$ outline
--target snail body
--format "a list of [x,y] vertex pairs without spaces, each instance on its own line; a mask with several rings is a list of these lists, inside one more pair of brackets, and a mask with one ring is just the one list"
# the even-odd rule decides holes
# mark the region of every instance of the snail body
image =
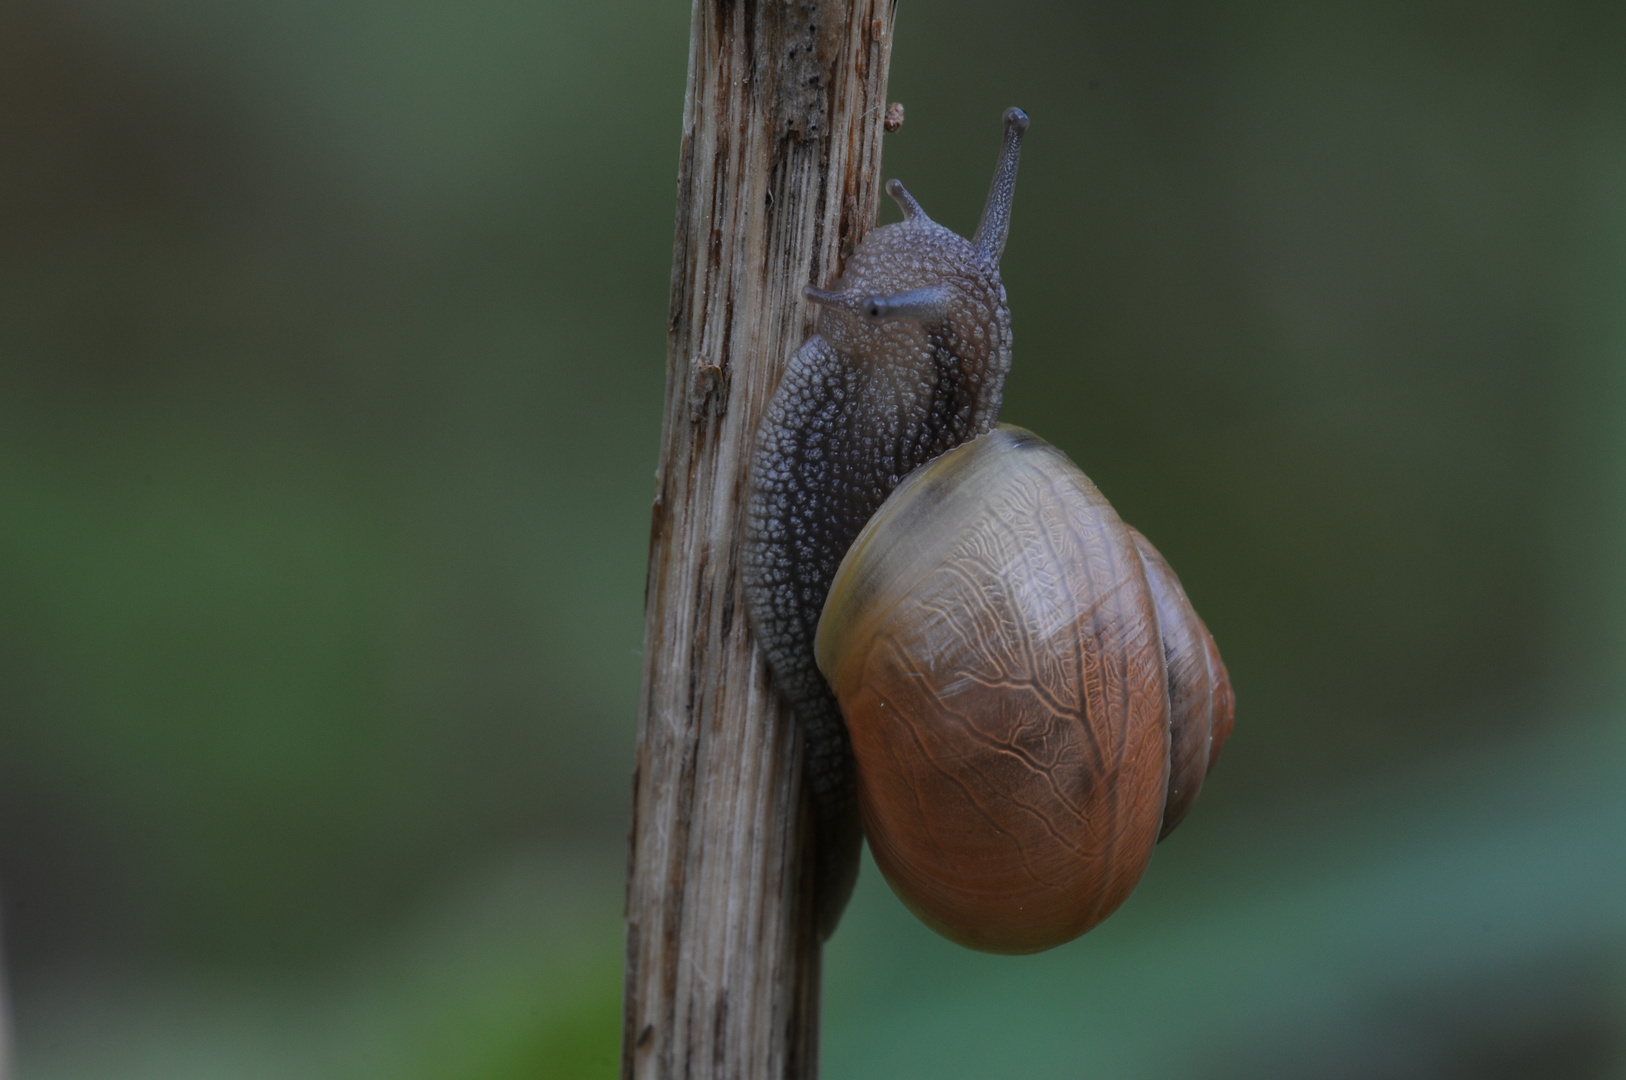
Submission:
[[931,221],[897,180],[887,185],[905,220],[867,233],[830,290],[805,290],[820,310],[818,328],[793,356],[759,427],[752,465],[742,574],[747,611],[778,691],[795,714],[815,813],[815,899],[821,936],[829,937],[853,888],[864,833],[893,889],[929,924],[956,941],[990,951],[1029,952],[1069,940],[1111,913],[1139,881],[1154,845],[1185,814],[1230,727],[1233,698],[1218,652],[1167,564],[1059,451],[1021,429],[995,428],[1011,356],[1010,314],[998,267],[1006,239],[1025,114],[1012,108],[983,217],[970,241]]
[[1006,241],[1025,114],[1013,108],[1005,114],[1005,137],[981,223],[971,241],[932,221],[899,182],[891,180],[886,190],[904,211],[904,220],[866,233],[830,291],[807,288],[806,297],[822,309],[817,331],[793,355],[758,430],[751,473],[742,573],[747,611],[780,695],[790,704],[801,732],[804,764],[815,809],[816,899],[821,934],[831,933],[856,881],[861,840],[852,753],[837,703],[816,665],[812,644],[829,585],[847,547],[904,476],[943,452],[993,428],[1011,355],[1010,317],[997,266]]

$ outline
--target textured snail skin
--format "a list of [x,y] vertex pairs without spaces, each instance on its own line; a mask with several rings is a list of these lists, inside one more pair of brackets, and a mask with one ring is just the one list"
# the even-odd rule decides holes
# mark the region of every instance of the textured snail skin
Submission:
[[839,708],[813,658],[813,639],[831,578],[853,539],[904,476],[939,454],[989,430],[997,418],[1011,355],[1010,317],[997,266],[1008,234],[1011,198],[1026,115],[1014,108],[1005,114],[1005,140],[981,224],[970,242],[930,220],[896,180],[886,189],[904,210],[905,221],[869,231],[848,259],[843,274],[828,292],[809,288],[807,296],[822,307],[818,330],[793,356],[759,429],[753,460],[742,573],[748,614],[780,695],[790,703],[802,732],[804,762],[816,809],[818,922],[825,937],[832,931],[856,880],[860,843],[851,750]]
[[[1206,770],[1211,733],[1230,728],[1230,685],[1213,651],[1219,685],[1209,686],[1211,642],[1160,555],[1122,522],[1098,490],[1062,453],[1021,428],[1002,427],[948,453],[904,481],[859,536],[838,570],[817,636],[817,656],[848,722],[857,762],[859,803],[874,857],[896,893],[930,926],[961,944],[992,952],[1028,953],[1069,941],[1110,915],[1132,891],[1150,860],[1169,803],[1171,716],[1165,650],[1178,659],[1185,725],[1201,713],[1201,732],[1172,731],[1183,763],[1203,753],[1201,769],[1180,795],[1182,814]],[[1160,633],[1159,598],[1166,602],[1174,635]]]

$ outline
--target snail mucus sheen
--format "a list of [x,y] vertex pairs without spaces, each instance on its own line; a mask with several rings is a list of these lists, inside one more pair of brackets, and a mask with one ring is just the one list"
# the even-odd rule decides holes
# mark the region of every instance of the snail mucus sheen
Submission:
[[869,231],[829,290],[805,290],[820,310],[817,330],[793,355],[759,429],[752,466],[743,574],[748,612],[774,681],[799,725],[816,823],[816,897],[821,932],[828,937],[853,889],[863,835],[892,888],[930,927],[969,947],[1009,954],[1041,950],[1072,939],[1110,915],[1139,881],[1155,845],[1187,812],[1232,725],[1234,696],[1215,645],[1166,562],[1061,452],[1027,431],[996,424],[1011,356],[1010,314],[997,266],[1007,238],[1025,114],[1012,108],[981,224],[969,241],[930,220],[897,180],[887,185],[905,220]]

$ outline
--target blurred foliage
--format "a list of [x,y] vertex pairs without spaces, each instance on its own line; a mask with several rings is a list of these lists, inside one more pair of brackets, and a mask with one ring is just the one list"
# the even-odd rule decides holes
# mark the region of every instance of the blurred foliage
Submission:
[[[154,1075],[455,1076],[614,1075],[619,875],[638,678],[643,568],[664,369],[664,322],[688,15],[686,4],[2,0],[0,24],[0,866],[24,1076]],[[1018,342],[1005,415],[1063,446],[1170,558],[1223,648],[1240,694],[1239,732],[1202,801],[1121,915],[1079,943],[1023,965],[951,952],[904,920],[871,871],[828,961],[831,1075],[1001,1075],[1011,1046],[1030,1045],[1033,1075],[1193,1074],[1181,1036],[1157,1041],[1160,992],[1238,1023],[1230,1042],[1198,1023],[1217,1075],[1338,1075],[1327,1062],[1410,1076],[1464,1075],[1487,1034],[1451,1012],[1401,1065],[1348,1052],[1398,1039],[1384,1008],[1422,1015],[1471,986],[1531,988],[1483,1014],[1563,1012],[1580,1077],[1619,1067],[1624,888],[1583,856],[1621,846],[1619,795],[1574,741],[1620,731],[1626,675],[1626,11],[1603,4],[947,4],[901,7],[891,92],[909,111],[885,159],[939,221],[968,230],[981,206],[1005,104],[1033,115],[1005,271]],[[1418,926],[1437,929],[1481,887],[1496,896],[1507,949],[1476,937],[1416,962]],[[1499,816],[1506,791],[1550,812],[1534,835]],[[1380,885],[1418,900],[1359,919],[1351,905]],[[1215,899],[1226,924],[1171,898],[1176,885]],[[1161,938],[1192,944],[1189,974]]]
[[619,859],[553,845],[525,855],[489,862],[369,944],[351,949],[345,964],[286,976],[260,969],[252,977],[206,978],[159,966],[111,975],[106,969],[67,967],[32,983],[20,1010],[22,1076],[153,1078],[197,1077],[413,1080],[453,1077],[481,1080],[560,1080],[617,1074],[620,1021]]
[[[563,835],[621,836],[637,675],[643,548],[661,388],[662,316],[672,216],[669,139],[680,104],[686,18],[659,10],[620,40],[583,47],[582,13],[543,5],[126,5],[11,9],[0,37],[5,94],[3,427],[4,573],[6,870],[17,960],[90,943],[250,964],[318,959],[485,848]],[[613,70],[618,47],[650,54],[639,85]],[[609,116],[626,93],[668,106]]]

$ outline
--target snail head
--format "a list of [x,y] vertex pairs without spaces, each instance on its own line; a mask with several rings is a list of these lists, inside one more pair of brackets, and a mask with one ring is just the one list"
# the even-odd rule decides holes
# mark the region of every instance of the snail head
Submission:
[[885,188],[904,213],[903,221],[871,230],[851,254],[844,272],[829,291],[808,286],[805,296],[824,310],[818,329],[841,352],[883,363],[890,357],[915,356],[945,348],[975,365],[1008,348],[1008,311],[998,265],[1008,236],[1015,180],[1027,115],[1013,107],[1004,116],[1004,139],[981,221],[970,241],[930,219],[913,196],[894,178]]

